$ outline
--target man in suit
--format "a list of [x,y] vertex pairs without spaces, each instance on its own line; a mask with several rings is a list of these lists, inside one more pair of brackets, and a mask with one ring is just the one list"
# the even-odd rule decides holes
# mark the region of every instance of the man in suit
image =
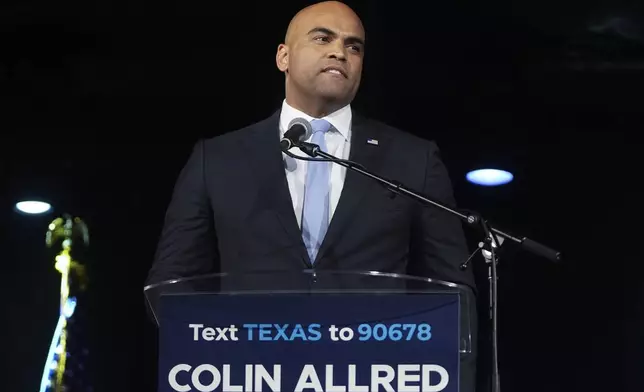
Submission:
[[359,17],[346,5],[336,2],[322,2],[298,12],[289,25],[284,43],[277,47],[276,66],[285,76],[285,99],[280,109],[269,118],[236,131],[197,143],[178,179],[167,213],[154,264],[147,283],[214,272],[275,270],[298,271],[305,269],[378,271],[394,273],[409,273],[464,284],[475,290],[472,270],[462,271],[458,266],[469,257],[461,222],[449,214],[432,207],[424,207],[402,196],[396,196],[373,180],[335,164],[297,160],[281,152],[279,142],[293,119],[303,118],[311,122],[315,131],[311,139],[332,155],[357,162],[369,170],[402,183],[450,205],[454,205],[451,184],[436,144],[359,115],[352,110],[351,103],[359,88],[365,47],[365,33]]

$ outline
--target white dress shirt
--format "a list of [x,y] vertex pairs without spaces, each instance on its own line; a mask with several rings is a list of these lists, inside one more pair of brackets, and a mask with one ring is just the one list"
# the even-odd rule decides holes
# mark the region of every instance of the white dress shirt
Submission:
[[[328,153],[342,159],[348,159],[350,150],[352,112],[349,104],[341,109],[322,118],[331,124],[331,128],[325,135],[325,139]],[[286,175],[296,217],[301,229],[302,214],[305,188],[307,161],[296,159],[283,153]],[[330,194],[329,223],[336,209],[343,187],[347,169],[340,165],[331,163],[330,182]],[[310,122],[314,118],[292,107],[284,99],[280,116],[280,140],[288,128],[289,123],[295,118],[303,118]],[[288,151],[297,156],[310,157],[297,148],[293,148]],[[310,138],[305,141],[310,142]]]

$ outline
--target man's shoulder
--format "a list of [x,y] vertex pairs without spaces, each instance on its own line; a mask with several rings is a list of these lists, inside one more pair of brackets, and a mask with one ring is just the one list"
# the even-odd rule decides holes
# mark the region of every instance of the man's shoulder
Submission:
[[[236,145],[245,140],[250,140],[256,132],[261,132],[272,127],[278,127],[278,117],[277,113],[273,113],[272,115],[234,130],[226,131],[218,135],[208,138],[202,140],[206,149],[217,148],[227,148]],[[276,139],[278,134],[276,132]]]

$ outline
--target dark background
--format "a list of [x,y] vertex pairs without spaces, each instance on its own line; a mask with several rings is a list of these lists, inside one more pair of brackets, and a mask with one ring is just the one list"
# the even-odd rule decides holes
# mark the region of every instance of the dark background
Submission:
[[[417,2],[389,1],[349,2],[362,17],[368,32],[364,81],[354,107],[392,125],[437,141],[452,177],[459,204],[479,211],[500,227],[534,238],[564,252],[565,261],[558,265],[509,248],[500,268],[500,332],[502,388],[506,391],[642,390],[641,365],[644,361],[641,261],[640,186],[644,90],[644,10],[634,1],[496,1],[488,2]],[[142,289],[174,182],[195,141],[239,128],[273,114],[283,100],[283,76],[276,70],[274,56],[292,14],[311,2],[155,2],[107,0],[55,2],[29,0],[3,2],[0,6],[0,188],[0,203],[4,312],[2,331],[4,350],[3,391],[37,391],[58,309],[59,274],[53,269],[53,255],[44,245],[47,223],[65,211],[80,217],[89,225],[92,244],[81,260],[90,269],[91,289],[79,305],[80,317],[75,331],[84,335],[90,355],[86,368],[96,391],[152,391],[156,380],[155,328],[146,317]],[[514,172],[517,180],[503,188],[480,188],[463,180],[468,169],[495,164]],[[55,204],[55,215],[24,217],[13,212],[14,202],[28,196],[44,198]],[[484,267],[476,265],[484,297],[487,290]]]

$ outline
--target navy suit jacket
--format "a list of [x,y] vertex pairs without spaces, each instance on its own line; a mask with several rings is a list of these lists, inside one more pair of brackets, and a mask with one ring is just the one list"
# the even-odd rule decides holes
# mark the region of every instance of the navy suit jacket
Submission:
[[[343,190],[315,263],[310,262],[297,221],[289,191],[279,140],[279,111],[267,119],[239,130],[198,142],[178,178],[167,212],[155,259],[146,284],[218,272],[230,273],[252,271],[288,271],[275,279],[264,279],[261,274],[242,275],[241,279],[225,279],[217,282],[218,288],[208,281],[204,286],[211,290],[307,289],[310,282],[298,279],[300,270],[373,271],[416,275],[458,283],[469,287],[469,315],[474,354],[461,358],[460,391],[474,391],[476,373],[477,318],[474,277],[470,269],[463,271],[458,267],[469,257],[461,221],[457,217],[433,207],[424,207],[401,195],[395,195],[376,181],[348,169]],[[423,139],[353,113],[350,159],[370,171],[400,183],[454,207],[455,203],[450,179],[434,142]],[[324,289],[363,288],[352,275],[341,275],[316,280],[315,287]],[[414,282],[397,279],[375,282],[365,275],[364,288],[413,288]],[[367,143],[368,139],[378,140],[377,144]]]
[[[343,191],[315,263],[309,261],[290,197],[279,141],[279,110],[269,118],[239,130],[198,142],[178,178],[166,215],[154,262],[148,277],[148,284],[166,280],[214,272],[319,269],[377,271],[418,275],[459,283],[475,288],[472,270],[462,271],[458,267],[469,256],[460,219],[433,207],[422,207],[414,201],[401,195],[396,196],[375,181],[351,170],[347,170]],[[422,192],[451,206],[455,204],[450,179],[434,142],[425,140],[354,113],[353,117],[350,159],[362,165],[368,170]],[[378,144],[367,143],[367,139],[376,139]]]

